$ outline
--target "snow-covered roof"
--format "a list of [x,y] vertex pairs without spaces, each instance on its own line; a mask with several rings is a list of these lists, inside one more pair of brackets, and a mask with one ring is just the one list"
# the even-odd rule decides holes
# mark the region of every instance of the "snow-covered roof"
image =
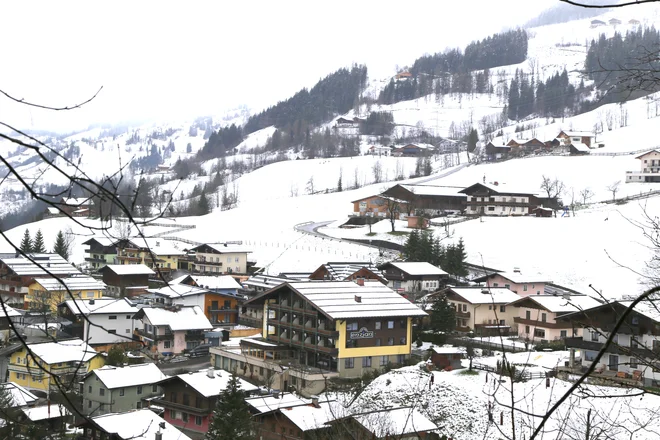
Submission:
[[571,144],[570,145],[578,151],[583,152],[589,152],[590,150],[590,148],[585,144],[581,142],[571,142]]
[[54,292],[55,291],[64,291],[68,289],[69,291],[90,290],[106,290],[106,284],[91,277],[82,274],[78,276],[60,278],[60,280],[53,278],[35,278],[35,281],[41,285],[46,291]]
[[453,287],[449,290],[457,295],[458,295],[466,301],[472,304],[489,304],[493,303],[498,304],[507,304],[517,300],[521,297],[507,288],[502,288],[498,287],[494,288],[476,287]]
[[267,288],[267,289],[275,287],[283,283],[292,281],[291,279],[283,277],[279,277],[267,275],[254,275],[249,278],[245,281],[243,281],[243,285],[247,287],[258,288]]
[[64,341],[27,344],[32,353],[48,364],[68,362],[85,362],[100,354],[79,338]]
[[[289,286],[320,310],[332,319],[340,319],[366,317],[399,317],[426,316],[425,312],[405,298],[388,287],[377,281],[365,281],[363,287],[353,282],[331,281],[321,281],[317,282],[297,282],[289,283]],[[271,293],[267,292],[250,300],[251,302]]]
[[4,309],[3,306],[0,306],[0,318],[6,317],[10,317],[21,316],[21,313],[16,310],[10,306],[6,304],[4,304]]
[[363,268],[366,268],[380,278],[385,279],[384,274],[375,266],[370,262],[329,262],[322,265],[327,271],[330,276],[330,279],[336,281],[343,281]]
[[62,204],[70,206],[91,205],[95,204],[94,203],[92,199],[93,198],[63,198],[61,202]]
[[433,345],[431,348],[431,350],[438,354],[465,354],[466,352],[466,348],[464,347],[458,347],[450,345],[445,345],[441,346]]
[[589,131],[570,131],[562,130],[563,133],[570,137],[595,137],[594,133]]
[[[551,283],[552,281],[548,279],[541,275],[536,274],[532,275],[526,275],[521,272],[518,271],[514,272],[499,272],[493,275],[499,275],[516,284],[527,283]],[[483,277],[474,280],[477,281],[481,279],[485,279],[487,277]]]
[[443,196],[466,197],[464,194],[461,194],[458,192],[464,188],[462,187],[444,186],[422,185],[401,185],[402,187],[416,195],[425,196]]
[[131,239],[132,243],[137,246],[144,249],[148,249],[155,255],[185,255],[184,244],[175,241],[167,240],[160,238],[151,238],[135,237]]
[[30,405],[37,401],[38,397],[33,394],[29,391],[20,385],[12,382],[8,382],[0,384],[0,389],[10,394],[12,400],[11,407],[20,407]]
[[447,275],[447,272],[427,262],[390,262],[390,264],[402,271],[410,275]]
[[58,254],[30,254],[32,261],[21,256],[16,256],[8,258],[0,258],[5,265],[18,276],[49,276],[49,273],[58,276],[67,275],[80,274],[79,270],[69,263]]
[[[181,374],[175,377],[183,381],[189,386],[205,397],[210,397],[219,395],[222,391],[226,389],[228,382],[232,375],[231,373],[221,369],[213,370],[211,368],[212,374],[209,374],[209,370],[201,370],[197,372],[192,372]],[[259,388],[240,378],[238,378],[241,390],[247,392],[255,391]],[[164,380],[171,380],[174,378],[171,377]]]
[[[652,319],[660,324],[660,301],[657,299],[645,299],[637,304],[633,309],[635,311],[647,317]],[[625,307],[630,307],[633,301],[619,301],[619,303]]]
[[306,399],[298,396],[292,393],[287,393],[279,394],[278,392],[278,397],[270,396],[258,396],[245,399],[246,403],[252,408],[259,413],[262,414],[274,411],[278,409],[311,404],[311,399]]
[[153,384],[169,377],[163,373],[154,363],[145,363],[143,364],[138,364],[122,367],[106,366],[96,369],[89,373],[96,375],[101,382],[109,389],[137,386],[142,385]]
[[307,405],[293,407],[279,412],[304,432],[317,429],[324,427],[326,423],[335,419],[346,411],[340,403],[335,401],[331,401],[319,400],[318,407],[311,404]]
[[94,240],[103,246],[110,247],[110,246],[114,246],[119,240],[117,239],[104,236],[95,236],[82,243],[83,244],[90,244],[89,242],[93,240]]
[[214,250],[218,253],[249,253],[253,251],[249,248],[241,245],[228,244],[220,243],[206,243],[196,247],[195,250],[200,247],[207,246]]
[[200,307],[196,306],[182,306],[174,308],[150,307],[141,308],[135,318],[145,315],[150,323],[155,326],[169,326],[172,331],[193,330],[203,330],[212,329],[213,326],[205,315]]
[[511,305],[517,306],[523,304],[527,301],[532,301],[552,313],[567,313],[585,310],[601,305],[601,302],[587,295],[572,295],[565,298],[563,296],[547,295],[531,295],[514,301]]
[[[160,432],[162,436],[161,440],[192,440],[188,436],[184,434],[168,422],[149,409],[143,409],[120,413],[114,413],[93,417],[92,421],[108,434],[115,434],[120,440],[154,440],[156,437],[156,433]],[[164,424],[164,428],[160,427]]]
[[203,294],[208,293],[208,290],[198,287],[185,284],[174,284],[170,283],[170,284],[160,288],[156,289],[148,289],[148,292],[153,293],[171,298],[178,298],[188,296],[200,295]]
[[116,275],[152,275],[156,273],[144,264],[135,264],[117,265],[113,264],[104,266],[102,270],[105,269],[113,271]]
[[639,159],[649,154],[654,153],[660,154],[660,151],[659,151],[655,149],[646,152],[634,158]]
[[60,213],[61,212],[58,208],[54,207],[48,207],[47,209],[50,214],[56,215]]
[[81,313],[85,315],[102,314],[134,314],[139,310],[132,302],[125,298],[99,298],[101,299],[85,300],[68,300],[63,302],[64,305],[70,309],[72,313],[77,315]]
[[355,420],[376,436],[376,438],[384,438],[388,436],[400,436],[431,431],[438,428],[436,424],[431,421],[417,410],[413,408],[403,407],[404,408],[389,409],[350,416]]
[[22,411],[29,420],[34,422],[54,418],[58,418],[66,416],[70,414],[68,410],[64,406],[60,404],[47,404],[47,405],[31,407],[22,408]]
[[240,289],[241,287],[239,283],[233,277],[229,275],[215,276],[209,276],[191,275],[194,281],[201,287],[212,290],[217,289]]
[[475,184],[471,185],[460,191],[462,194],[468,189],[478,185],[485,187],[496,193],[500,194],[523,195],[535,195],[538,193],[534,190],[530,190],[527,188],[517,188],[507,184],[508,183],[498,183],[497,185],[489,183],[478,182]]

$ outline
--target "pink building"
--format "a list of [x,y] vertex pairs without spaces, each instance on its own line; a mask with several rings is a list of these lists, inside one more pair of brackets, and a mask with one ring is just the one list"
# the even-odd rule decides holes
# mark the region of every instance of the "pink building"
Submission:
[[520,296],[539,295],[544,294],[546,285],[552,283],[552,281],[540,275],[523,275],[518,268],[511,272],[500,272],[487,275],[473,280],[479,283],[485,283],[486,286],[491,288],[504,287],[516,293]]
[[204,342],[204,332],[214,328],[199,306],[185,306],[175,305],[167,307],[145,307],[139,310],[133,319],[137,320],[135,333],[151,350],[163,355],[178,354],[191,349]]
[[575,336],[572,329],[572,322],[568,321],[557,320],[559,316],[598,306],[600,302],[593,298],[585,295],[528,295],[508,305],[518,310],[518,316],[514,318],[520,337],[534,342],[551,341]]

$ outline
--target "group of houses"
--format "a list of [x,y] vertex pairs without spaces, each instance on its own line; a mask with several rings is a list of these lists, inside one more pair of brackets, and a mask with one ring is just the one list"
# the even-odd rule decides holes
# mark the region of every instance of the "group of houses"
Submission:
[[[615,18],[610,18],[607,22],[602,20],[595,19],[591,21],[590,26],[592,28],[596,28],[605,26],[609,25],[615,27],[622,24],[622,20]],[[637,26],[642,25],[640,21],[636,19],[629,19],[628,24],[632,26]]]
[[522,139],[512,139],[505,143],[502,138],[496,138],[485,145],[483,151],[485,160],[490,161],[495,161],[507,159],[511,157],[521,157],[527,155],[553,152],[554,153],[567,153],[573,155],[584,155],[589,154],[592,149],[604,147],[596,142],[596,136],[593,132],[583,131],[566,131],[562,130],[555,138],[544,142],[536,138]]
[[472,216],[522,216],[527,215],[548,216],[553,210],[561,208],[561,201],[555,197],[546,197],[528,189],[511,187],[497,182],[486,183],[484,175],[484,182],[465,187],[405,184],[398,184],[381,193],[353,201],[353,217],[362,218],[372,217],[378,219],[391,218],[408,221],[408,227],[418,227],[419,221],[418,215],[422,213],[426,217],[433,217],[456,213],[461,213]]

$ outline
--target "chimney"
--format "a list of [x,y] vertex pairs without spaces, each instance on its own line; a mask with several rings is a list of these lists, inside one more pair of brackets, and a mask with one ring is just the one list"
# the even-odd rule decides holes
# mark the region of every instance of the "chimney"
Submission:
[[513,270],[514,273],[516,273],[520,274],[521,272],[519,267],[514,267]]
[[361,296],[355,295],[355,302],[360,303],[361,303]]
[[215,376],[214,374],[214,370],[211,366],[207,371],[207,377],[211,378],[212,380]]
[[89,301],[89,305],[93,305],[95,304],[95,300],[94,299],[90,299]]
[[362,278],[358,278],[356,281],[356,283],[360,286],[364,286],[364,279]]
[[160,431],[155,433],[155,440],[162,440],[162,434]]
[[562,298],[565,300],[570,300],[571,297],[569,293],[566,292],[562,294]]
[[320,408],[319,401],[319,400],[318,396],[314,395],[312,397],[311,395],[312,406],[314,406],[316,408]]

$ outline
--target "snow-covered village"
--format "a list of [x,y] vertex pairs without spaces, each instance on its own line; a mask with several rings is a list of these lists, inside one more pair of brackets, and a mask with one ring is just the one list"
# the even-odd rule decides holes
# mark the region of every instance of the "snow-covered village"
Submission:
[[0,31],[9,44],[0,93],[0,439],[51,440],[534,440],[657,440],[660,436],[660,177],[660,1],[467,0],[451,6],[414,0],[391,8],[375,1],[304,4],[295,1],[228,3],[77,3],[73,9],[33,0],[0,7],[11,20]]

